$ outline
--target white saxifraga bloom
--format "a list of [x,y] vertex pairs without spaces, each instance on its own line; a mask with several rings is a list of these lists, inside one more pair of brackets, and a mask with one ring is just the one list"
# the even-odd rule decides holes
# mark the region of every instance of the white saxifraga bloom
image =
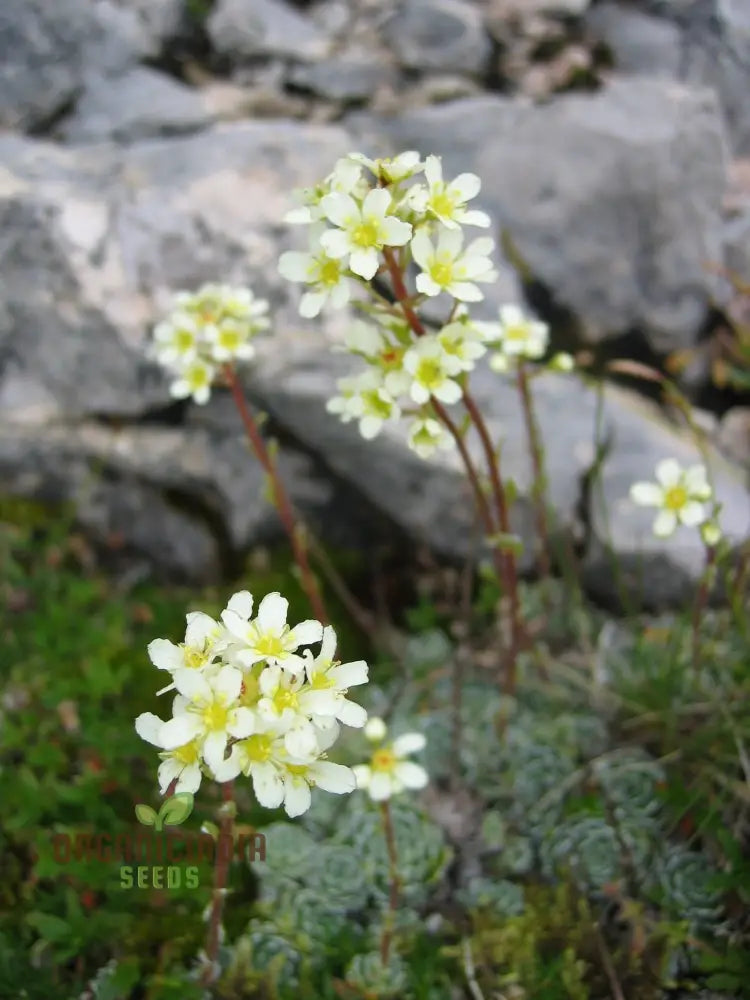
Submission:
[[234,609],[228,608],[222,613],[222,619],[229,632],[243,647],[235,653],[235,660],[244,667],[249,667],[262,660],[274,665],[282,666],[296,675],[304,669],[304,660],[296,651],[300,645],[305,645],[319,641],[322,635],[322,625],[314,619],[306,620],[293,628],[287,625],[288,601],[278,593],[274,592],[264,597],[259,606],[256,619],[249,621]]
[[461,225],[472,225],[488,229],[490,225],[490,217],[480,210],[470,210],[466,208],[467,202],[476,197],[481,187],[480,178],[472,173],[463,173],[448,183],[443,180],[441,157],[431,155],[426,158],[424,170],[427,186],[415,188],[409,201],[416,210],[436,219],[448,228],[456,229]]
[[375,177],[381,179],[387,183],[397,183],[408,179],[424,169],[424,165],[417,151],[405,151],[392,158],[385,158],[371,159],[360,153],[349,153],[349,159],[365,166],[372,172]]
[[[344,337],[344,346],[350,352],[362,356],[382,374],[382,381],[375,380],[372,384],[382,385],[393,400],[408,391],[410,379],[403,369],[403,359],[406,348],[394,335],[393,330],[375,326],[360,320],[354,320]],[[408,332],[402,331],[402,336],[408,337]]]
[[376,370],[368,370],[355,376],[344,377],[337,381],[337,387],[341,395],[331,398],[326,405],[327,412],[338,415],[344,424],[358,419],[360,434],[367,440],[372,440],[378,435],[387,421],[398,419],[400,415],[400,408],[384,383],[381,373]]
[[500,353],[491,359],[490,364],[493,370],[507,371],[508,361],[524,358],[534,360],[543,356],[547,348],[549,337],[549,329],[547,325],[528,316],[518,306],[508,305],[500,308]]
[[[392,743],[381,745],[373,754],[369,764],[356,766],[353,768],[358,788],[366,790],[373,801],[385,801],[407,789],[416,790],[425,787],[428,782],[428,774],[422,766],[405,759],[411,754],[422,750],[426,744],[425,736],[418,733],[408,733],[396,738]],[[384,722],[378,730],[384,739],[387,732]],[[374,728],[376,722],[373,718],[369,723]]]
[[321,205],[322,199],[328,194],[333,193],[352,194],[356,197],[364,197],[369,187],[362,177],[361,165],[349,157],[345,157],[336,162],[332,172],[318,185],[293,192],[293,198],[298,205],[284,215],[284,221],[291,224],[313,224],[325,218],[325,213]]
[[435,336],[425,335],[418,340],[404,355],[404,368],[411,377],[410,395],[413,400],[420,405],[428,402],[431,396],[446,404],[456,403],[461,397],[463,391],[455,378],[462,370],[461,362],[453,355],[447,353]]
[[200,328],[193,317],[183,312],[175,312],[169,319],[158,324],[154,329],[153,354],[159,364],[166,367],[181,367],[194,360],[198,356],[200,333]]
[[322,200],[321,204],[327,218],[337,229],[325,231],[320,238],[322,246],[328,255],[335,258],[348,257],[350,270],[368,281],[373,278],[379,266],[379,253],[384,247],[401,246],[408,242],[412,233],[412,226],[389,213],[392,199],[387,189],[380,188],[369,191],[360,206],[351,195],[336,193],[327,194]]
[[[309,621],[291,628],[286,623],[287,602],[277,593],[262,599],[254,619],[252,594],[244,590],[232,596],[221,616],[229,621],[230,628],[201,613],[189,614],[185,645],[178,645],[159,639],[148,648],[154,662],[173,673],[178,694],[174,699],[171,719],[164,721],[152,713],[144,713],[136,719],[136,732],[160,750],[159,789],[196,792],[204,773],[223,783],[243,774],[251,778],[259,804],[271,809],[283,805],[290,816],[297,816],[309,808],[313,786],[339,794],[350,792],[357,786],[351,769],[326,760],[326,753],[338,737],[340,723],[359,728],[366,722],[366,712],[347,697],[349,688],[366,683],[368,671],[364,661],[342,664],[335,661],[336,635],[332,627]],[[298,646],[322,642],[318,654],[308,648],[300,656]]]
[[421,417],[413,422],[409,430],[407,444],[421,459],[426,459],[432,456],[437,450],[449,450],[455,446],[454,440],[441,424],[432,417]]
[[452,322],[441,329],[436,337],[446,354],[454,357],[463,371],[469,371],[473,369],[476,361],[486,353],[486,349],[481,332],[472,325],[461,322]]
[[411,242],[412,256],[423,271],[416,278],[417,291],[428,296],[435,296],[443,292],[462,302],[476,302],[483,300],[483,294],[475,282],[492,282],[498,277],[489,255],[494,247],[494,241],[488,237],[480,237],[463,249],[463,233],[459,230],[442,227],[438,234],[436,246],[424,230],[418,231]]
[[215,378],[217,369],[215,365],[202,359],[196,358],[177,371],[177,376],[170,385],[170,394],[177,399],[192,397],[195,402],[202,405],[209,401],[212,384]]
[[667,458],[658,463],[655,472],[656,482],[638,482],[632,485],[630,491],[631,500],[639,505],[660,508],[652,528],[656,537],[670,537],[680,524],[697,528],[710,517],[706,504],[713,497],[704,464],[696,464],[684,469],[674,458]]
[[313,318],[318,315],[323,307],[328,303],[334,308],[343,308],[350,300],[352,280],[348,276],[348,272],[341,259],[328,256],[321,247],[320,240],[323,229],[315,225],[310,235],[309,252],[288,251],[281,255],[278,266],[280,274],[289,281],[311,285],[310,290],[303,294],[299,307],[300,315],[306,318]]

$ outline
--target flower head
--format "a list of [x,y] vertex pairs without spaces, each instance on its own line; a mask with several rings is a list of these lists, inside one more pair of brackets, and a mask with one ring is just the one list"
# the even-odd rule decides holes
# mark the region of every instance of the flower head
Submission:
[[240,643],[241,647],[235,654],[236,660],[244,667],[249,667],[261,660],[271,665],[281,666],[295,675],[303,671],[304,661],[296,651],[300,645],[305,645],[319,641],[322,635],[322,625],[314,619],[306,620],[293,628],[287,625],[288,601],[276,592],[264,596],[260,604],[255,618],[250,621],[231,607],[223,612],[222,619],[230,634]]
[[302,297],[299,307],[300,315],[307,318],[312,318],[318,315],[323,307],[328,303],[334,308],[341,308],[349,302],[352,282],[348,270],[341,259],[329,256],[320,245],[321,228],[316,226],[311,231],[309,252],[301,252],[289,251],[282,254],[279,260],[279,271],[288,281],[309,284],[310,288]]
[[549,333],[547,325],[528,316],[516,305],[507,305],[500,308],[500,319],[499,340],[500,354],[494,356],[490,363],[495,370],[507,370],[508,361],[514,361],[520,358],[537,359],[543,356],[547,348]]
[[338,380],[337,387],[341,395],[334,397],[327,402],[326,407],[328,412],[339,415],[342,422],[347,423],[354,419],[358,420],[360,433],[367,441],[375,438],[381,431],[385,423],[400,416],[400,409],[384,381],[382,374],[376,370],[370,369],[355,376],[348,376]]
[[490,237],[479,238],[463,249],[463,236],[460,230],[442,227],[439,232],[435,245],[425,231],[418,231],[411,242],[412,255],[423,272],[417,276],[416,285],[419,292],[428,296],[435,296],[445,291],[459,301],[470,302],[482,301],[483,294],[475,282],[492,282],[498,277],[489,257],[495,244]]
[[349,154],[349,158],[355,162],[366,166],[376,178],[387,184],[398,183],[412,177],[423,170],[425,166],[417,151],[405,151],[394,157],[386,158],[371,159],[360,153]]
[[632,485],[630,491],[631,499],[638,505],[660,508],[653,526],[654,535],[662,538],[671,536],[680,524],[693,527],[699,526],[710,518],[707,503],[712,497],[712,490],[709,484],[705,466],[699,463],[683,469],[675,459],[667,458],[658,463],[655,472],[656,482],[638,482]]
[[457,402],[462,392],[461,387],[455,378],[462,370],[462,364],[456,356],[447,352],[436,336],[424,335],[406,353],[404,357],[404,368],[411,378],[410,394],[415,403],[422,404],[427,403],[432,395],[440,401],[449,404]]
[[351,195],[332,192],[322,199],[321,205],[327,219],[338,228],[324,232],[320,238],[321,245],[328,255],[337,259],[348,257],[350,270],[368,281],[373,278],[379,266],[379,253],[384,247],[399,246],[407,243],[412,233],[412,226],[390,213],[392,199],[390,193],[384,188],[370,190],[360,205]]
[[432,417],[419,417],[410,426],[407,442],[410,449],[414,451],[420,458],[425,459],[430,458],[437,450],[449,450],[455,446],[455,442],[442,424]]
[[480,192],[481,184],[479,177],[472,173],[463,173],[450,182],[443,181],[441,158],[432,154],[426,158],[424,169],[427,186],[415,188],[410,200],[413,207],[449,228],[455,229],[462,225],[472,225],[486,228],[490,226],[490,217],[480,210],[470,210],[465,206]]
[[[358,788],[365,789],[374,801],[384,801],[408,789],[414,790],[423,788],[428,782],[428,774],[422,766],[406,759],[411,754],[422,750],[427,743],[422,733],[405,733],[389,743],[381,743],[373,752],[369,764],[354,766],[354,772]],[[382,720],[370,719],[369,724],[371,737],[380,736],[380,741],[373,737],[373,742],[379,742],[385,739],[387,730]]]

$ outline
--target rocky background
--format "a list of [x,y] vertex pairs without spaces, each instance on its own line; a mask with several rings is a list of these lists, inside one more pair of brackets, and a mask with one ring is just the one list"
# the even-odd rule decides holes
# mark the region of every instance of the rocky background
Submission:
[[[198,581],[237,571],[247,550],[279,532],[229,399],[219,390],[206,408],[170,401],[166,379],[144,358],[149,332],[175,291],[210,279],[246,283],[272,303],[276,329],[248,378],[248,390],[282,443],[281,462],[295,500],[329,543],[363,546],[394,538],[456,559],[472,545],[472,511],[454,457],[420,463],[395,432],[365,446],[356,431],[324,413],[339,363],[326,347],[348,320],[338,313],[314,323],[298,319],[295,290],[277,275],[276,261],[300,236],[281,221],[293,190],[325,175],[337,157],[356,148],[378,156],[408,148],[442,154],[448,172],[475,171],[484,181],[480,199],[525,266],[506,260],[484,307],[524,300],[551,324],[555,348],[591,350],[598,359],[625,356],[662,366],[673,353],[690,351],[682,383],[696,403],[696,421],[708,432],[725,532],[738,544],[749,531],[750,418],[741,397],[713,391],[709,379],[711,340],[732,307],[731,286],[716,273],[723,265],[750,279],[750,6],[746,0],[328,0],[295,4],[267,0],[3,0],[0,20],[0,496],[66,505],[92,537],[165,575]],[[608,384],[601,394],[575,376],[549,375],[536,383],[556,528],[577,549],[590,590],[604,601],[612,598],[611,552],[650,605],[680,601],[701,571],[701,545],[690,536],[659,544],[649,536],[652,515],[629,504],[628,487],[668,454],[695,461],[697,448],[673,417],[627,386]],[[504,469],[518,482],[517,530],[530,542],[529,468],[515,392],[499,378],[480,371],[476,388],[504,449]]]

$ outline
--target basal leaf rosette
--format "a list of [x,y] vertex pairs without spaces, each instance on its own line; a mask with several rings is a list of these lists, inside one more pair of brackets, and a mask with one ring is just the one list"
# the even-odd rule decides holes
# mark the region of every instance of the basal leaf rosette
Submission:
[[660,859],[657,870],[663,905],[679,919],[687,920],[692,926],[698,929],[717,925],[723,914],[722,893],[718,885],[718,873],[704,854],[675,845],[668,849]]

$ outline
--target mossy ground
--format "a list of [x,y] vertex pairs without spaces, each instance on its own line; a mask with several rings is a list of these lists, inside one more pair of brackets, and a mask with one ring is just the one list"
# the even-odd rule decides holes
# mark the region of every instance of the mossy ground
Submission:
[[[700,664],[693,664],[689,622],[678,616],[658,622],[608,620],[564,586],[528,587],[524,599],[537,639],[514,700],[499,697],[493,587],[479,583],[467,609],[457,573],[431,573],[414,585],[422,596],[398,620],[396,655],[376,653],[336,606],[336,621],[348,659],[366,654],[372,666],[367,706],[379,713],[390,707],[394,726],[425,731],[432,784],[424,809],[405,802],[395,812],[403,887],[396,953],[388,970],[379,965],[377,951],[388,886],[378,815],[357,792],[346,803],[321,793],[303,823],[289,824],[283,814],[263,815],[247,796],[238,800],[243,824],[274,825],[268,832],[268,860],[234,868],[219,998],[403,997],[424,1000],[500,996],[531,1000],[604,1000],[620,989],[627,1000],[662,998],[670,988],[694,992],[708,986],[732,996],[750,996],[748,817],[750,813],[750,643],[743,618],[719,611],[705,618]],[[0,855],[0,997],[84,997],[162,1000],[203,996],[192,971],[202,945],[211,874],[204,863],[198,889],[121,888],[118,862],[56,861],[50,848],[54,834],[119,833],[135,829],[134,804],[158,805],[155,755],[136,735],[132,722],[139,712],[165,710],[145,647],[155,635],[179,639],[189,609],[218,613],[232,589],[280,590],[292,601],[292,619],[309,614],[284,554],[252,562],[240,583],[199,593],[145,582],[125,588],[103,574],[85,541],[60,518],[53,527],[39,510],[19,507],[0,530]],[[190,827],[213,818],[219,796],[204,782]],[[357,733],[341,742],[341,760],[360,761],[366,747]],[[456,677],[461,672],[461,730],[454,728]]]

